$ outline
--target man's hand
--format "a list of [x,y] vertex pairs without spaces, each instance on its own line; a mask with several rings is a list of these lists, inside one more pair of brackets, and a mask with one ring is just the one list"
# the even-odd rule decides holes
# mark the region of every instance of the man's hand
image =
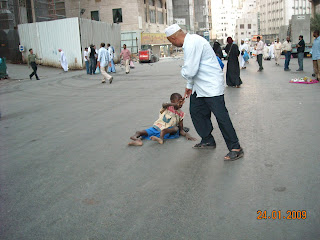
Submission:
[[189,98],[192,93],[192,89],[190,89],[186,88],[185,90],[185,94],[183,99],[188,98]]
[[185,134],[186,139],[191,141],[195,141],[198,140],[190,135],[190,134],[186,133],[186,136]]

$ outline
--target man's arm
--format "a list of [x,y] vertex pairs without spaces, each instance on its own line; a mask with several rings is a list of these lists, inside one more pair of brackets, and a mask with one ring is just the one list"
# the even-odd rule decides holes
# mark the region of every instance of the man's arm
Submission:
[[185,51],[185,58],[184,56],[185,61],[181,71],[182,76],[188,81],[187,86],[187,88],[191,89],[193,84],[193,79],[192,79],[198,72],[200,64],[203,48],[203,44],[201,44],[191,43],[193,44],[187,47],[187,51]]
[[183,118],[179,123],[179,128],[180,134],[181,136],[185,136],[186,139],[189,140],[195,141],[197,139],[193,137],[188,133],[186,133],[183,129]]

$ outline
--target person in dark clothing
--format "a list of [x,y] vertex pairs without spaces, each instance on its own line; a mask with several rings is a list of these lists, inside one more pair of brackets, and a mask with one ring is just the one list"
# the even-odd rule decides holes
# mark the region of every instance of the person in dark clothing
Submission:
[[219,42],[214,42],[213,49],[217,57],[218,56],[222,61],[223,55],[223,53]]
[[94,45],[90,45],[89,58],[89,73],[90,75],[95,74],[96,66],[96,58],[95,53],[96,55],[96,49],[95,51]]
[[295,46],[297,46],[297,53],[298,59],[299,69],[295,70],[298,71],[303,71],[303,62],[305,47],[305,43],[303,39],[303,37],[301,34],[299,37],[299,43]]
[[233,43],[232,37],[228,37],[227,40],[228,44],[225,48],[225,50],[228,55],[227,71],[226,76],[226,82],[228,86],[236,87],[239,88],[242,83],[240,76],[240,70],[238,57],[240,53],[239,49],[237,45]]
[[30,69],[30,66],[33,70],[33,72],[29,75],[30,81],[35,74],[37,80],[40,80],[37,74],[37,68],[36,59],[41,60],[41,58],[37,58],[35,54],[33,54],[33,49],[29,49],[30,54],[28,56],[28,64]]

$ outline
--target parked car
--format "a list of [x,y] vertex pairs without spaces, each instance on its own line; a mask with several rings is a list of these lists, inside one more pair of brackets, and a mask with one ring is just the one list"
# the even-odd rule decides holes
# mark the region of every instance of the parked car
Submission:
[[140,50],[139,53],[139,63],[146,62],[152,63],[155,62],[159,61],[159,57],[156,55],[154,55],[151,49],[146,49],[148,50]]

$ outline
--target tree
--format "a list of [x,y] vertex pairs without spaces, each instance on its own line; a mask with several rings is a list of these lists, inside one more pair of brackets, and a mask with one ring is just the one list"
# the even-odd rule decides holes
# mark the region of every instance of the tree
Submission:
[[311,31],[319,30],[320,32],[320,14],[314,14],[316,15],[312,18],[311,17],[310,26]]

